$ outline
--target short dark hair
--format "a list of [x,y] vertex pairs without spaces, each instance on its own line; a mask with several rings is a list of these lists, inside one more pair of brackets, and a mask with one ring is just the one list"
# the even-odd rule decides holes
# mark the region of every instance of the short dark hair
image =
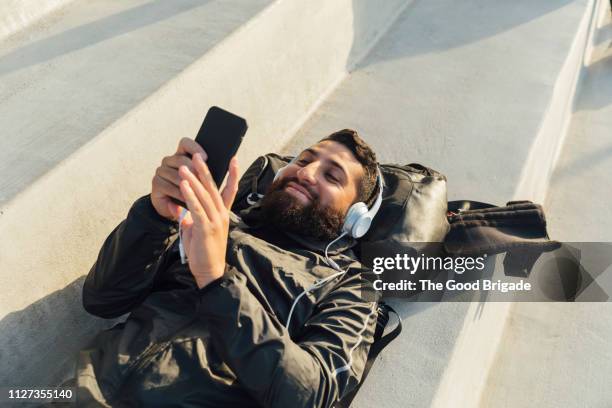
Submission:
[[377,180],[377,162],[376,155],[372,149],[358,134],[355,130],[349,129],[345,129],[332,133],[319,141],[333,141],[341,144],[348,148],[356,159],[364,169],[364,177],[358,182],[357,191],[357,198],[356,202],[362,201],[370,206],[376,192]]

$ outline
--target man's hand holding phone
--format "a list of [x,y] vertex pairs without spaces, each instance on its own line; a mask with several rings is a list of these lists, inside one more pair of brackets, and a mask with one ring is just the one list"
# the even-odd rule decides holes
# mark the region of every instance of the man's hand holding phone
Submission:
[[238,189],[238,168],[235,156],[230,162],[227,182],[222,192],[219,191],[206,163],[207,155],[203,148],[192,139],[182,138],[175,154],[164,158],[152,181],[151,201],[158,214],[170,220],[178,220],[183,209],[171,199],[185,202],[189,211],[182,220],[181,226],[183,243],[191,271],[199,288],[222,276],[225,269],[225,258],[229,227],[229,213]]
[[[190,269],[200,289],[224,274],[226,251],[229,229],[229,213],[238,189],[238,167],[236,157],[232,158],[229,165],[229,176],[222,192],[220,192],[201,154],[195,153],[192,160],[194,171],[184,164],[179,167],[180,184],[180,191],[185,200],[189,211],[181,223],[183,243],[188,259]],[[173,214],[178,218],[182,210],[177,205],[178,211]]]
[[[187,255],[190,269],[200,288],[223,275],[225,268],[225,257],[229,227],[229,213],[238,188],[238,171],[235,156],[248,127],[245,119],[218,107],[214,106],[209,109],[195,140],[182,138],[175,154],[164,158],[152,181],[151,201],[158,214],[168,219],[180,221],[180,240],[179,247],[183,264]],[[229,175],[226,186],[220,194],[219,188],[229,169]],[[185,205],[189,211],[184,214]]]
[[191,139],[187,138],[182,138],[179,143],[176,153],[170,156],[164,157],[152,180],[152,186],[151,199],[153,206],[159,215],[170,220],[177,220],[176,212],[180,212],[180,206],[173,201],[173,199],[182,202],[186,202],[180,190],[179,186],[181,179],[178,170],[180,166],[184,165],[193,171],[194,169],[191,157],[197,153],[201,154],[204,160],[208,158],[204,150],[198,143]]

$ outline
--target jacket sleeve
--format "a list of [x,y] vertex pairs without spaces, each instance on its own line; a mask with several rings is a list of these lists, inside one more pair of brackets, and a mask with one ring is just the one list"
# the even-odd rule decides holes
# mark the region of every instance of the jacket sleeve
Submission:
[[293,340],[275,316],[270,316],[246,286],[246,277],[229,266],[224,276],[201,290],[200,305],[200,316],[208,323],[214,347],[237,376],[239,381],[258,402],[266,407],[330,407],[358,384],[364,369],[368,351],[373,339],[376,321],[377,294],[361,274],[346,277],[319,302],[313,314]]
[[114,318],[128,312],[145,299],[153,286],[156,272],[172,235],[176,233],[177,224],[160,216],[153,208],[149,194],[137,200],[131,208],[127,216],[111,233],[105,241],[94,264],[88,274],[84,283],[82,297],[84,308],[90,313],[103,318]]

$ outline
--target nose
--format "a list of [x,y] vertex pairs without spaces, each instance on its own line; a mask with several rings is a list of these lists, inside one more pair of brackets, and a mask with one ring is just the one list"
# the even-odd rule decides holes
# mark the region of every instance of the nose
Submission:
[[316,181],[316,176],[317,166],[313,161],[298,170],[296,174],[298,179],[299,180],[305,182],[309,184],[314,184]]

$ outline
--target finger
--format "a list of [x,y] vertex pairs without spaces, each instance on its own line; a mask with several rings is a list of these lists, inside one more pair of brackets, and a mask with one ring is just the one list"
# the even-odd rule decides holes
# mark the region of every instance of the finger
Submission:
[[206,225],[209,221],[207,215],[190,184],[188,180],[182,180],[180,184],[180,189],[185,197],[185,201],[190,212],[194,222],[199,221]]
[[192,156],[196,153],[200,153],[206,161],[207,155],[204,149],[195,140],[188,138],[182,138],[179,143],[176,154],[184,155],[188,154]]
[[178,170],[169,167],[161,166],[162,167],[158,167],[156,171],[156,175],[178,187],[179,183],[180,183],[181,179],[178,173]]
[[216,221],[218,216],[218,211],[214,205],[213,201],[210,196],[210,195],[202,185],[199,179],[190,171],[186,167],[180,166],[179,173],[183,179],[187,181],[194,192],[198,200],[200,205],[206,213],[207,217],[209,221]]
[[[167,201],[167,207],[174,221],[179,221],[181,213],[182,213],[183,209],[183,207],[171,201]],[[180,200],[183,201],[183,199]]]
[[177,170],[181,165],[185,165],[192,170],[193,164],[190,158],[184,155],[178,154],[174,154],[176,155],[168,156],[163,158],[161,167],[164,167]]
[[224,210],[222,198],[219,193],[218,189],[210,171],[203,159],[199,154],[195,154],[193,158],[194,166],[198,177],[200,181],[209,194],[214,204],[218,211]]
[[239,176],[238,178],[239,171],[237,158],[233,157],[230,162],[229,169],[229,173],[227,181],[225,186],[221,194],[224,205],[226,209],[230,210],[235,198],[238,190],[238,186]]
[[153,179],[154,186],[155,185],[159,192],[165,195],[176,199],[180,201],[184,201],[184,198],[178,186],[172,183],[157,175]]

